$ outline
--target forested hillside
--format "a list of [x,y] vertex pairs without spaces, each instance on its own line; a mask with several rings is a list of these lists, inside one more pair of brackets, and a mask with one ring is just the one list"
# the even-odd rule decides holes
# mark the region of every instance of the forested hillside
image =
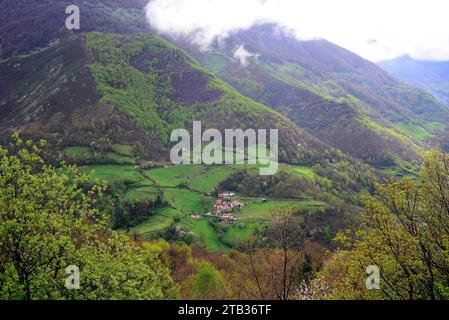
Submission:
[[[202,52],[182,39],[174,39],[182,46],[188,49],[204,64],[242,93],[284,114],[322,140],[377,167],[390,168],[404,168],[404,162],[415,163],[422,153],[423,148],[441,146],[445,142],[448,111],[426,92],[406,86],[390,76],[374,64],[346,50],[324,40],[308,41],[298,41],[290,35],[278,30],[274,25],[264,25],[236,33],[221,43],[215,44],[209,52]],[[242,46],[249,55],[245,64],[235,57],[236,50]]]
[[449,107],[449,61],[424,61],[416,60],[408,56],[403,56],[392,60],[382,61],[376,63],[381,67],[392,75],[411,85],[419,87],[427,90],[434,95],[434,97],[447,107]]

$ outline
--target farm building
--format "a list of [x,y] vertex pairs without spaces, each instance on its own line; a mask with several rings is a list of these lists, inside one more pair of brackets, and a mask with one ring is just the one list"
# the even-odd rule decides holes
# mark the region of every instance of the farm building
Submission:
[[232,212],[239,211],[243,205],[243,204],[238,201],[234,198],[236,193],[230,192],[225,192],[217,195],[217,198],[213,207],[212,215],[230,223],[234,223],[237,219],[236,215],[232,214]]

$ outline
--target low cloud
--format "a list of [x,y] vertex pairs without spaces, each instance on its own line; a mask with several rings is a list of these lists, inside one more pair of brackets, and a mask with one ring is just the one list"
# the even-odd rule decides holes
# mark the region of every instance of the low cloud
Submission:
[[267,11],[269,6],[258,0],[151,0],[146,8],[146,13],[147,19],[151,26],[163,33],[167,33],[176,36],[180,36],[188,38],[202,48],[206,48],[215,40],[225,39],[230,34],[241,29],[247,29],[258,23],[271,22],[277,22],[270,18]]
[[258,55],[253,53],[248,52],[244,47],[242,44],[240,47],[238,47],[234,53],[234,58],[238,59],[242,65],[247,66],[249,58],[256,57],[256,59]]
[[151,0],[146,8],[146,16],[151,26],[163,33],[184,37],[205,49],[215,40],[224,39],[234,32],[246,29],[258,24],[267,23],[277,23],[280,27],[290,31],[300,40],[324,38],[357,53],[370,60],[379,60],[392,58],[406,54],[418,59],[435,60],[449,60],[449,24],[446,16],[449,11],[449,0],[338,0],[193,0]]

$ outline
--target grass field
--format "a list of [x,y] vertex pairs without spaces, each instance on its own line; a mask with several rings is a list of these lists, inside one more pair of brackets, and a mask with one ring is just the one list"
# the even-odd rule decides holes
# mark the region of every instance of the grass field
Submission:
[[142,186],[144,187],[139,187],[130,189],[126,192],[125,197],[127,200],[134,201],[139,202],[137,201],[152,200],[157,200],[157,197],[162,194],[161,190],[155,187],[149,186]]
[[144,178],[135,168],[131,166],[113,165],[93,165],[89,166],[84,166],[80,167],[81,172],[90,173],[92,181],[104,181],[109,182],[122,181],[130,183],[134,183],[143,182]]
[[168,188],[163,190],[163,199],[168,202],[170,206],[174,208],[183,213],[188,214],[196,213],[203,214],[211,211],[213,200],[212,202],[212,198],[204,196],[195,192],[183,189],[170,189]]
[[88,161],[96,163],[104,163],[122,165],[131,165],[136,164],[137,159],[133,157],[132,152],[132,147],[125,145],[113,145],[112,148],[113,151],[111,152],[94,153],[89,147],[83,146],[74,146],[65,148],[61,153],[66,157],[72,162],[77,163],[83,161]]
[[249,221],[267,221],[271,218],[273,213],[280,210],[297,211],[308,211],[306,212],[317,210],[324,208],[326,204],[320,201],[309,199],[311,200],[274,200],[263,202],[265,201],[258,200],[250,201],[248,204],[248,200],[242,200],[245,204],[238,216],[242,222]]
[[430,129],[444,130],[446,126],[442,123],[438,122],[434,122],[427,124],[427,127]]
[[198,175],[192,178],[188,184],[191,189],[199,191],[205,193],[211,192],[223,181],[234,173],[236,170],[235,166],[221,166],[217,167],[212,167],[206,168]]
[[400,129],[409,134],[413,137],[417,139],[422,140],[427,138],[432,137],[432,134],[428,132],[423,128],[418,126],[407,123],[400,123],[399,126]]
[[255,230],[259,228],[263,228],[264,224],[264,223],[255,222],[251,223],[247,223],[239,222],[237,223],[229,226],[228,230],[225,233],[225,235],[224,240],[228,242],[242,241],[243,240],[247,239],[250,235],[254,233]]
[[206,244],[210,249],[214,251],[221,250],[225,250],[229,249],[225,244],[220,241],[216,232],[209,222],[209,218],[193,219],[188,218],[181,221],[181,225],[186,228],[190,229],[194,234],[200,238],[202,242]]
[[172,166],[165,168],[161,168],[146,170],[144,172],[146,176],[147,176],[157,183],[158,185],[168,187],[176,187],[194,177],[198,175],[204,170],[203,166],[195,165],[178,165],[176,166]]
[[151,217],[141,224],[129,230],[129,234],[136,234],[143,238],[147,237],[151,237],[155,232],[160,231],[166,229],[173,223],[175,218],[181,219],[184,216],[180,212],[174,209],[168,208],[162,208],[157,211],[155,215]]
[[206,60],[206,64],[208,68],[215,72],[218,72],[225,68],[227,64],[229,64],[230,61],[226,57],[221,54],[213,53],[207,53],[205,56]]

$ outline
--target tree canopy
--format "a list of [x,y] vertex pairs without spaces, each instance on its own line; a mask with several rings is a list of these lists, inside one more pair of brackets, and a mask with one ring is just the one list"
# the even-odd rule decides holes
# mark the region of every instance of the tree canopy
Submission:
[[[329,293],[329,298],[359,299],[449,299],[449,157],[441,152],[433,152],[428,155],[418,179],[392,180],[385,184],[377,186],[377,196],[364,196],[364,223],[355,234],[352,242],[350,234],[340,234],[338,240],[350,248],[347,250],[339,250],[326,264],[317,281],[326,281],[331,289]],[[377,265],[380,270],[380,291],[368,291],[365,285],[366,276],[365,271],[369,265]]]
[[[159,258],[159,253],[151,245],[134,243],[129,238],[118,234],[110,228],[108,214],[100,210],[98,205],[104,197],[104,186],[89,186],[87,176],[80,173],[75,167],[63,165],[59,168],[46,165],[41,155],[45,141],[35,144],[31,141],[24,141],[16,134],[11,145],[7,149],[0,147],[0,299],[168,299],[177,297],[178,291],[170,276],[169,269]],[[67,266],[76,266],[80,272],[80,289],[70,289],[66,288],[66,281],[70,274],[66,274]]]

